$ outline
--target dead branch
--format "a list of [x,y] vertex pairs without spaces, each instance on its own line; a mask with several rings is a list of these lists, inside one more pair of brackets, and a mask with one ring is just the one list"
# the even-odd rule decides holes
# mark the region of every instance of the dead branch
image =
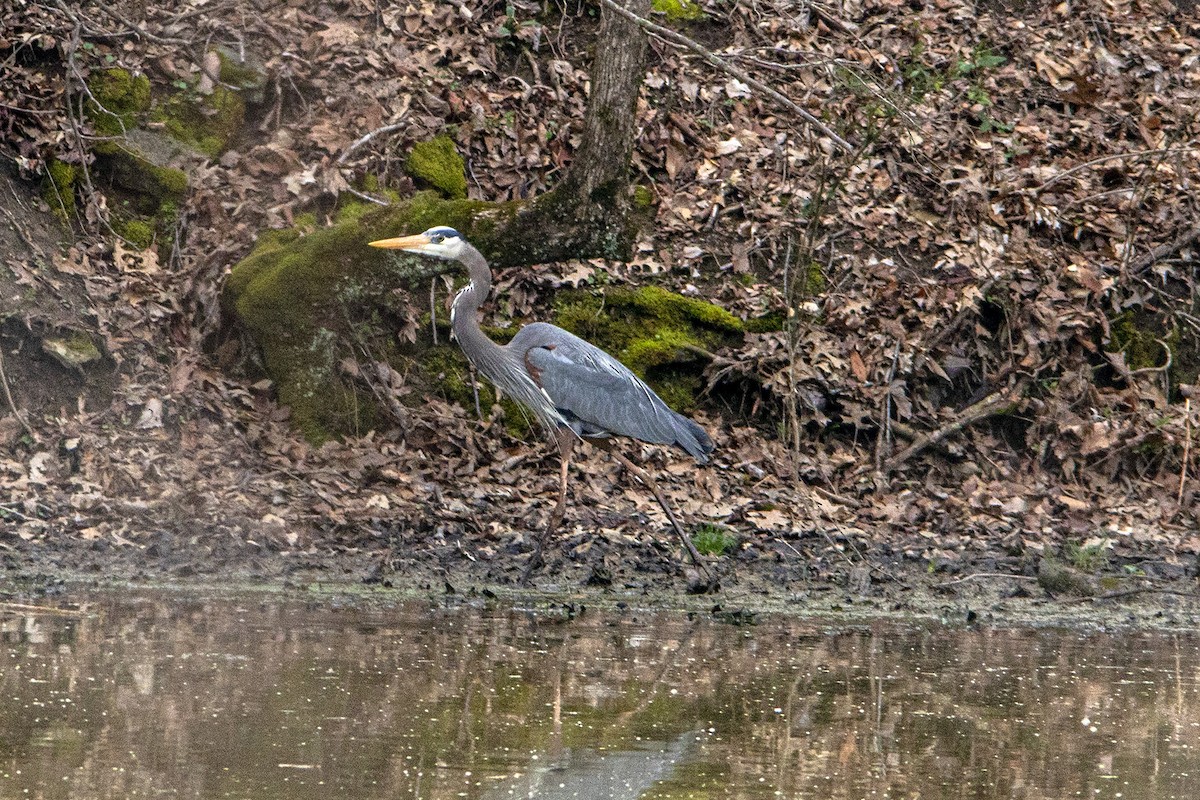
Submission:
[[728,62],[695,41],[677,32],[649,21],[625,9],[612,0],[602,0],[605,7],[629,19],[647,31],[669,42],[685,47],[698,55],[710,65],[768,96],[802,118],[848,153],[854,153],[856,148],[812,114],[781,93],[749,75],[744,71]]
[[32,428],[15,402],[12,395],[8,378],[4,368],[4,361],[2,349],[0,347],[0,383],[3,387],[4,394],[10,409],[32,441],[37,439],[36,435]]
[[1170,242],[1154,248],[1149,252],[1130,262],[1130,272],[1135,275],[1144,272],[1159,261],[1183,249],[1200,238],[1200,223]]
[[1056,174],[1038,186],[1029,191],[1037,195],[1055,183],[1075,173],[1112,160],[1118,160],[1126,158],[1135,158],[1150,155],[1159,155],[1163,156],[1181,153],[1188,153],[1192,152],[1191,147],[1162,149],[1157,148],[1121,153],[1108,154],[1082,163]]
[[400,129],[409,123],[397,122],[373,130],[362,136],[346,148],[346,149],[339,157],[335,163],[340,164],[344,163],[353,153],[377,137]]
[[1144,594],[1154,594],[1178,596],[1196,600],[1200,600],[1200,595],[1194,592],[1151,587],[1139,587],[1131,589],[1109,592],[1099,595],[1075,598],[1061,601],[1065,605],[1070,605],[1107,600],[1117,599]]
[[1177,496],[1177,506],[1181,506],[1186,482],[1192,435],[1191,423],[1191,397],[1186,397],[1184,411],[1185,419],[1185,426],[1184,449],[1181,466]]
[[963,410],[954,420],[915,441],[907,448],[890,459],[883,467],[884,474],[890,473],[922,451],[943,441],[950,436],[979,421],[1009,411],[1024,394],[1028,382],[1023,380],[1019,382],[1012,388],[996,392]]
[[972,573],[960,578],[933,585],[932,589],[945,589],[974,580],[985,579],[1007,579],[1027,581],[1036,581],[1039,579],[1035,576],[1029,576],[1006,573]]

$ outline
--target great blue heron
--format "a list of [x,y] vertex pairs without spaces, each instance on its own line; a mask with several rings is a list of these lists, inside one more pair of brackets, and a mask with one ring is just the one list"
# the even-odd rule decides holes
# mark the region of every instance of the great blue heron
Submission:
[[[492,274],[484,256],[453,228],[438,226],[415,235],[369,242],[374,247],[404,250],[463,263],[471,281],[457,295],[450,310],[452,330],[469,361],[501,390],[528,408],[557,443],[561,456],[558,500],[544,533],[538,539],[531,566],[541,561],[541,542],[557,528],[564,515],[569,464],[575,441],[585,438],[598,444],[617,434],[652,443],[678,446],[704,465],[714,447],[709,435],[698,424],[670,409],[647,384],[611,355],[566,330],[547,323],[537,322],[523,326],[507,345],[496,344],[481,329],[476,314],[492,288]],[[654,493],[693,562],[703,569],[702,560],[653,478],[620,453],[610,448],[610,452]]]

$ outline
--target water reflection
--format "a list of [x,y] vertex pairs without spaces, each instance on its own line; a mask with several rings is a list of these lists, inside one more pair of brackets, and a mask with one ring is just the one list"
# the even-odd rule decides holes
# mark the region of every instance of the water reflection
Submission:
[[404,606],[385,610],[339,609],[328,599],[312,604],[150,596],[95,599],[80,616],[53,616],[0,607],[0,797],[80,798],[161,796],[275,798],[775,798],[1194,798],[1200,795],[1200,636],[976,630],[884,625],[834,632],[813,621],[769,620],[753,628],[737,628],[675,615],[627,614],[549,622],[523,613]]

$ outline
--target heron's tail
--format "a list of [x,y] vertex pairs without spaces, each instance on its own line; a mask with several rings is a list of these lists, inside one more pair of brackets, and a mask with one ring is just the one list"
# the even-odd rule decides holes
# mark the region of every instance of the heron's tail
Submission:
[[705,430],[698,424],[685,416],[672,412],[674,416],[676,439],[674,443],[687,452],[700,464],[708,463],[709,455],[714,451],[714,444]]

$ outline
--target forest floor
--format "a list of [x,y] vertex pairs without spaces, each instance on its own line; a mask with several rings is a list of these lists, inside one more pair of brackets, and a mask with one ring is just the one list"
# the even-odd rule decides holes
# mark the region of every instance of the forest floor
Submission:
[[[653,189],[658,216],[629,263],[576,262],[501,273],[508,297],[485,310],[498,323],[547,319],[556,287],[655,283],[705,297],[747,320],[775,313],[785,324],[717,354],[697,418],[718,443],[711,466],[628,441],[624,451],[659,475],[682,517],[704,540],[718,588],[702,602],[724,611],[872,609],[882,613],[1195,625],[1199,543],[1196,381],[1200,24],[1183,3],[1090,1],[1071,5],[867,1],[804,17],[789,2],[711,5],[709,17],[679,29],[831,122],[862,147],[848,156],[743,82],[653,38],[634,167],[637,180]],[[108,4],[78,16],[66,4],[36,4],[0,19],[9,74],[0,83],[4,149],[18,168],[0,177],[7,207],[0,231],[0,331],[6,392],[0,422],[0,564],[11,592],[39,591],[70,581],[361,583],[456,595],[518,590],[534,540],[554,503],[558,465],[545,442],[514,440],[493,415],[426,397],[405,423],[314,449],[295,433],[219,296],[223,278],[265,229],[289,227],[305,211],[327,220],[346,187],[366,177],[402,192],[413,187],[400,169],[407,146],[450,129],[467,160],[471,197],[502,200],[546,190],[568,161],[579,131],[595,14],[540,3],[410,4],[407,12],[349,0],[314,11],[265,0],[248,17],[242,3]],[[106,230],[105,185],[79,186],[69,245],[37,181],[52,158],[87,162],[87,120],[70,112],[87,72],[115,64],[149,75],[156,89],[195,80],[211,45],[247,53],[269,79],[225,153],[195,163],[173,241],[136,253]],[[661,601],[698,586],[652,497],[605,455],[582,448],[566,520],[531,579],[532,590]],[[103,359],[80,368],[48,357],[47,341],[82,328],[102,342]],[[352,151],[355,140],[400,118],[411,125]]]

